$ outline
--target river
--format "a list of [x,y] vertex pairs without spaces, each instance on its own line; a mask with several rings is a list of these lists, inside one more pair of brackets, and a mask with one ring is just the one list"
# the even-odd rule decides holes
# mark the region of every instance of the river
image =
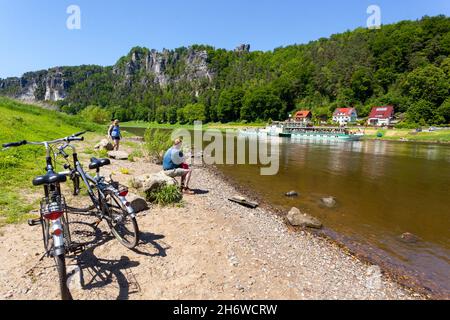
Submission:
[[[440,145],[377,141],[345,142],[294,142],[289,139],[275,138],[270,142],[279,144],[280,166],[278,174],[274,176],[261,176],[259,165],[219,165],[219,169],[242,187],[253,191],[272,205],[287,211],[294,206],[320,219],[326,227],[324,233],[365,258],[390,270],[406,283],[422,287],[436,297],[450,298],[450,145]],[[331,195],[337,199],[337,207],[327,208],[321,204],[320,198]],[[419,241],[411,243],[403,241],[400,236],[405,233],[412,233]],[[287,198],[284,194],[292,189],[300,194],[294,198]],[[131,132],[142,135],[143,130],[127,128]]]

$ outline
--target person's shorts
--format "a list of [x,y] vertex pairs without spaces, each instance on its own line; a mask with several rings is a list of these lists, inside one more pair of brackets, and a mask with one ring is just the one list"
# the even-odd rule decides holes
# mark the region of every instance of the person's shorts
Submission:
[[113,141],[119,141],[122,139],[119,137],[112,137]]
[[177,168],[178,169],[168,170],[164,171],[164,173],[168,176],[172,178],[178,177],[182,177],[189,173],[190,171],[189,169]]

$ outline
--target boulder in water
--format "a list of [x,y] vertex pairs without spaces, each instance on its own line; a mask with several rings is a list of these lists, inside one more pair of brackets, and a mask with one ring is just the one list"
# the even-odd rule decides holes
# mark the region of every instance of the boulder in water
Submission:
[[420,241],[420,238],[417,236],[408,232],[404,233],[400,236],[401,241],[405,242],[406,243],[416,243]]
[[291,192],[288,192],[284,195],[287,197],[297,197],[299,196],[298,192],[294,191],[289,191]]
[[301,213],[301,211],[297,208],[293,207],[289,212],[287,216],[289,223],[293,226],[306,227],[318,229],[322,228],[322,224],[318,219],[307,214]]
[[329,197],[325,197],[321,199],[321,204],[329,208],[332,208],[336,206],[337,202],[335,198],[331,196]]

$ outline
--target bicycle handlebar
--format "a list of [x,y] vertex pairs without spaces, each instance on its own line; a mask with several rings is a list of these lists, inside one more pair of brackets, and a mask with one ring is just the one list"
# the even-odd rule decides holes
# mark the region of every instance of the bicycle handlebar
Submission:
[[74,136],[67,138],[68,143],[69,142],[76,141],[84,141],[84,137],[75,137]]
[[82,131],[84,132],[79,132],[72,135],[72,137],[78,137],[88,132],[86,131]]
[[26,145],[28,142],[25,140],[23,140],[23,141],[11,143],[7,143],[2,145],[4,149],[5,148],[14,147],[18,147],[24,145]]
[[50,144],[55,144],[57,143],[67,141],[65,142],[80,141],[84,141],[84,137],[78,137],[86,133],[86,131],[82,132],[80,132],[68,137],[51,141],[37,142],[30,142],[25,140],[18,142],[8,143],[1,145],[6,149],[12,147],[18,147],[29,144],[34,145],[44,145],[46,146]]

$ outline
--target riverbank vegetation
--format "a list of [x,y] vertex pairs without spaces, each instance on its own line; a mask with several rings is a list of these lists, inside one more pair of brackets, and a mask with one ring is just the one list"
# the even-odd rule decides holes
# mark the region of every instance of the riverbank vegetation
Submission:
[[[82,130],[99,131],[104,129],[77,116],[72,116],[58,112],[43,109],[0,97],[0,139],[0,144],[24,140],[33,141],[39,141],[59,138],[70,135]],[[43,174],[45,166],[45,148],[36,146],[23,146],[19,148],[11,148],[0,152],[0,182],[2,190],[2,196],[0,200],[0,223],[11,223],[23,221],[30,210],[35,207],[39,199],[32,199],[24,197],[32,187],[31,181],[34,176]]]

